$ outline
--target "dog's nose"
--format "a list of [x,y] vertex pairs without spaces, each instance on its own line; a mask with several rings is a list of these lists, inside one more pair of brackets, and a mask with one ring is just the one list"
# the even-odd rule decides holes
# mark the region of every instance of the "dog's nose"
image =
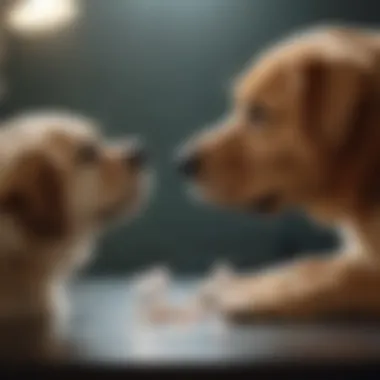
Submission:
[[184,175],[189,177],[193,177],[197,175],[199,173],[201,166],[201,160],[199,154],[193,153],[188,153],[190,154],[183,155],[177,158],[177,168],[180,173]]
[[130,148],[126,151],[124,159],[129,168],[131,165],[132,167],[139,168],[143,166],[147,163],[148,159],[148,153],[146,148],[141,142],[137,142],[139,143],[136,143]]

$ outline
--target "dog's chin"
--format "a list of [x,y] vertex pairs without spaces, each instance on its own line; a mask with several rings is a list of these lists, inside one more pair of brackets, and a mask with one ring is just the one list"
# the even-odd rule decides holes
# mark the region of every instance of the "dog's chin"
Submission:
[[262,196],[251,200],[247,202],[243,208],[245,212],[252,214],[268,215],[269,216],[277,214],[282,211],[283,207],[283,203],[281,197],[276,193],[269,193]]
[[207,196],[207,192],[202,189],[202,187],[195,184],[188,184],[187,189],[187,195],[194,201],[214,206],[225,209],[237,210],[246,214],[257,214],[270,216],[275,215],[282,211],[283,207],[282,198],[276,193],[271,193],[245,201],[232,201],[228,202],[219,201],[210,196]]
[[143,212],[148,205],[152,194],[155,181],[154,173],[146,171],[140,175],[139,182],[137,188],[136,195],[131,198],[127,194],[109,205],[101,209],[97,218],[100,224],[104,225],[107,224],[129,221],[133,220],[143,213]]

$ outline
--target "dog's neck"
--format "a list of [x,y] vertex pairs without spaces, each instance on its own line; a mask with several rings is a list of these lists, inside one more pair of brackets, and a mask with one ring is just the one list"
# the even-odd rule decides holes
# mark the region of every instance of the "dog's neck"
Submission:
[[[93,248],[94,239],[92,235],[87,235],[63,240],[54,244],[45,244],[41,243],[31,244],[19,251],[6,244],[6,240],[0,243],[0,317],[24,314],[53,313],[57,311],[58,294],[67,281],[78,269],[84,265],[89,258]],[[21,249],[21,245],[16,248]]]

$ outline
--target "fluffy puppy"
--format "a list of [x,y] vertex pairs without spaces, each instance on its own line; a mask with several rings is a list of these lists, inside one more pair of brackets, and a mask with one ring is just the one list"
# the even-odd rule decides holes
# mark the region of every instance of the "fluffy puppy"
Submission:
[[234,86],[232,111],[229,116],[188,141],[180,154],[179,167],[204,200],[223,206],[248,211],[275,212],[288,207],[301,207],[318,220],[342,227],[345,240],[340,251],[325,257],[307,257],[302,260],[238,279],[219,293],[220,304],[227,316],[232,318],[255,317],[308,318],[347,313],[380,316],[380,242],[379,238],[380,214],[380,33],[356,27],[333,26],[314,29],[281,42],[264,53],[238,77]]
[[0,133],[0,320],[51,316],[56,313],[58,305],[62,302],[61,293],[68,278],[88,260],[97,237],[109,223],[117,217],[136,214],[146,197],[145,152],[137,140],[128,140],[115,144],[107,143],[93,121],[63,112],[35,112],[13,118],[3,123]]

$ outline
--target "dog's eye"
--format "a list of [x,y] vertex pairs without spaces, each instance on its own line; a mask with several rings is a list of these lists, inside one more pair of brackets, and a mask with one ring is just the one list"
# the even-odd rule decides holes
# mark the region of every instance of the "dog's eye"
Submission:
[[76,162],[80,164],[91,164],[96,162],[99,158],[99,151],[97,146],[93,144],[86,144],[82,146],[81,146],[77,152],[76,158]]
[[248,115],[249,122],[253,125],[264,125],[268,120],[268,111],[266,106],[262,104],[257,103],[252,106],[248,111]]

